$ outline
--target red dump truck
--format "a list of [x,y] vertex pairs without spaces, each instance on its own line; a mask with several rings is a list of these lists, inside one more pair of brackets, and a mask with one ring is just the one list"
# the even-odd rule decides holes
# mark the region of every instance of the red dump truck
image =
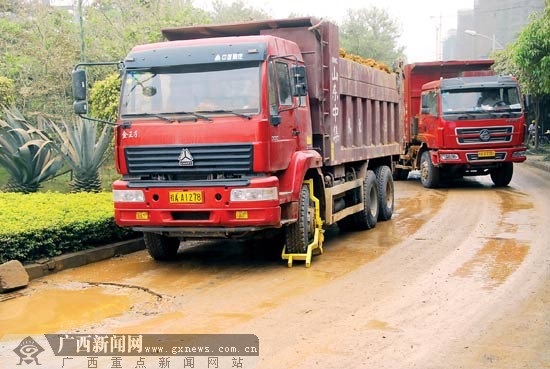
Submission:
[[494,76],[490,68],[494,61],[488,60],[473,60],[418,63],[405,66],[403,75],[404,95],[404,149],[394,173],[395,179],[406,179],[410,170],[420,170],[422,184],[426,187],[437,187],[441,180],[456,178],[469,175],[489,175],[496,186],[507,186],[511,180],[513,173],[513,163],[525,161],[526,148],[524,144],[525,125],[524,106],[516,79],[510,76]]
[[[339,57],[339,29],[334,24],[309,18],[298,18],[223,25],[211,25],[164,29],[163,33],[168,41],[134,47],[123,62],[122,89],[115,141],[116,166],[122,178],[113,184],[116,224],[143,232],[147,248],[154,259],[168,259],[175,256],[181,238],[237,238],[251,235],[278,238],[286,244],[286,253],[304,255],[322,236],[321,227],[337,223],[347,229],[370,229],[379,221],[391,219],[394,203],[392,163],[400,154],[400,106],[396,76]],[[73,72],[77,114],[86,113],[83,69]]]

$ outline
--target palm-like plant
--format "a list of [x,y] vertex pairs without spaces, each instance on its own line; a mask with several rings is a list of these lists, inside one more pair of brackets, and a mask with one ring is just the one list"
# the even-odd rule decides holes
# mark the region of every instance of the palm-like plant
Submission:
[[5,109],[3,117],[0,121],[0,165],[7,169],[10,177],[4,189],[8,192],[16,192],[29,193],[37,191],[41,182],[53,177],[62,166],[62,161],[56,153],[51,142],[45,134],[30,123],[24,117],[15,107],[10,110]]
[[87,121],[82,120],[78,120],[73,124],[68,124],[64,122],[62,127],[52,122],[49,122],[52,129],[55,134],[53,139],[57,150],[62,156],[65,162],[73,171],[73,179],[71,183],[71,188],[72,192],[97,192],[101,191],[101,181],[99,175],[99,169],[106,159],[113,133],[111,126],[105,126],[98,139],[95,125]]

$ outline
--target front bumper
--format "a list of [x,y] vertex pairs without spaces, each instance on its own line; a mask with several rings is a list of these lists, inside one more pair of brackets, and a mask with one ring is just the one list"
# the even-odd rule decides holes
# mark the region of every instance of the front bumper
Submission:
[[[445,165],[449,164],[453,165],[460,164],[468,166],[480,166],[496,164],[504,162],[522,162],[526,160],[525,152],[527,147],[519,146],[521,147],[503,148],[487,148],[479,149],[457,150],[443,150],[441,149],[432,154],[432,160],[435,165]],[[494,153],[494,155],[483,156]]]
[[[116,181],[113,185],[113,190],[142,190],[146,201],[133,203],[127,202],[115,202],[115,221],[119,226],[149,229],[157,229],[166,227],[181,228],[193,227],[218,229],[227,228],[242,229],[247,228],[254,229],[279,227],[281,223],[281,208],[279,204],[279,199],[262,201],[238,202],[229,201],[232,187],[226,186],[167,187],[165,182],[160,186],[137,187],[134,181],[130,187],[127,181]],[[170,198],[170,192],[200,192],[202,197],[202,203],[171,203]],[[257,188],[278,187],[278,178],[273,176],[251,179],[248,186],[239,188]]]

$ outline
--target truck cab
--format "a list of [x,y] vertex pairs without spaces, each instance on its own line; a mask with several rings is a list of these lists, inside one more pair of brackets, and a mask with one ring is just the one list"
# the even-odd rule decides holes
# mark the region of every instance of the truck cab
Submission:
[[[119,225],[136,227],[146,232],[159,232],[158,227],[177,226],[169,231],[183,235],[199,231],[231,233],[245,232],[248,227],[280,227],[282,219],[291,216],[280,209],[280,202],[288,203],[292,189],[283,187],[277,174],[288,167],[292,157],[298,151],[308,151],[311,147],[311,125],[307,98],[299,94],[300,83],[296,77],[303,62],[296,43],[271,36],[249,36],[244,37],[175,41],[135,47],[126,58],[120,102],[120,124],[116,131],[115,145],[117,165],[123,179],[112,184],[115,195],[115,216]],[[133,204],[123,200],[130,198],[142,199]],[[185,227],[186,223],[193,224],[194,228]],[[311,157],[320,156],[312,150]],[[206,228],[223,226],[228,229]]]

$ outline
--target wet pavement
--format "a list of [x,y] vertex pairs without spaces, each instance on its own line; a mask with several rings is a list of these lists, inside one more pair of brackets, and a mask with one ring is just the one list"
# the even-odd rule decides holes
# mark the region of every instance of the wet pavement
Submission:
[[550,366],[550,306],[549,195],[549,174],[535,168],[518,165],[510,188],[494,189],[489,178],[481,177],[467,179],[438,190],[425,190],[414,175],[406,181],[396,183],[396,207],[392,221],[379,223],[374,230],[341,234],[336,226],[326,230],[325,254],[315,257],[309,270],[298,262],[290,269],[279,257],[280,251],[269,245],[250,242],[223,241],[183,244],[178,260],[166,263],[155,262],[143,251],[70,270],[36,280],[16,298],[0,302],[0,334],[92,333],[252,333],[259,337],[261,350],[258,368],[413,368],[541,368]]

